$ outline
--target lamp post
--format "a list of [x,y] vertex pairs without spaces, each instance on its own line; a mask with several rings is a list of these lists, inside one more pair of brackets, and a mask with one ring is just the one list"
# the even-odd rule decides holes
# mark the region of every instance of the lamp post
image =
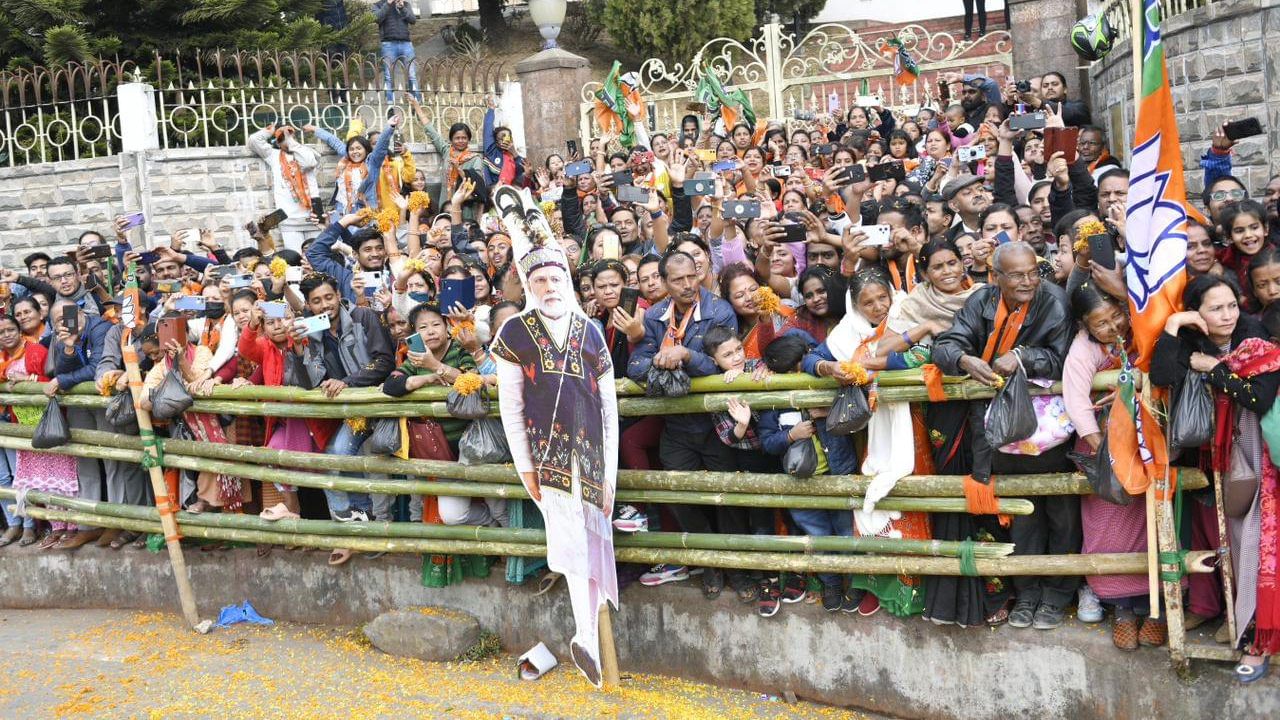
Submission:
[[558,47],[556,40],[559,34],[565,17],[567,0],[528,0],[529,14],[545,41],[543,46],[544,50]]

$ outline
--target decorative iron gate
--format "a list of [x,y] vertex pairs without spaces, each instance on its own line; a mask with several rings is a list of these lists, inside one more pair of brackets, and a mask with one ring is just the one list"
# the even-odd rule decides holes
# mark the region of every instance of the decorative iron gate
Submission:
[[[840,108],[848,108],[856,99],[865,78],[871,92],[883,98],[887,107],[900,109],[937,103],[937,74],[944,71],[974,71],[1001,79],[1012,76],[1012,39],[1007,31],[992,32],[969,43],[944,32],[931,32],[921,25],[858,31],[841,24],[819,24],[799,40],[774,21],[762,26],[760,35],[745,44],[730,38],[717,38],[706,43],[687,64],[677,63],[672,67],[656,57],[646,60],[638,70],[641,95],[651,104],[651,124],[658,129],[675,129],[691,100],[704,65],[726,85],[748,92],[758,117],[784,120],[799,112],[827,111],[830,96],[834,93]],[[883,43],[896,33],[919,66],[921,75],[913,85],[896,85],[892,58],[882,54]],[[583,141],[597,133],[592,120],[593,96],[602,83],[593,81],[583,86],[580,131]]]

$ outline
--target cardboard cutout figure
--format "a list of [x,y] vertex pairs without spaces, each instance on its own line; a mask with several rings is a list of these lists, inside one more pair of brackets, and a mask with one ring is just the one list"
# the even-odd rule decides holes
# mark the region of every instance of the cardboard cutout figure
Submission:
[[540,210],[526,191],[504,186],[495,190],[495,201],[509,236],[527,299],[526,310],[508,319],[497,332],[490,351],[498,360],[500,413],[515,465],[545,520],[548,567],[566,578],[577,628],[569,647],[574,662],[592,684],[602,686],[597,615],[606,600],[618,604],[611,521],[617,466],[618,415],[612,362],[602,334],[577,305],[567,259]]

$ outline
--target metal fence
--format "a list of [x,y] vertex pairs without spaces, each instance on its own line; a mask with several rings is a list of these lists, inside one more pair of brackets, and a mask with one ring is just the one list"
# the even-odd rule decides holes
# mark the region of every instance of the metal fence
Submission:
[[[52,68],[40,67],[0,73],[0,163],[11,166],[115,155],[121,151],[121,132],[115,88],[122,82],[146,81],[155,87],[157,133],[161,148],[240,146],[250,134],[272,123],[312,124],[341,134],[356,117],[369,126],[380,126],[391,107],[406,112],[410,70],[417,76],[420,101],[430,123],[443,133],[454,122],[466,122],[477,128],[482,124],[487,94],[499,94],[507,78],[502,63],[458,57],[397,61],[390,67],[393,95],[389,103],[384,88],[384,63],[377,55],[306,52],[239,52],[215,51],[156,56],[144,67],[133,61],[105,61]],[[402,131],[409,142],[424,142],[427,136],[411,111]]]
[[[1009,76],[1012,66],[1012,39],[1007,31],[995,31],[970,42],[944,32],[932,32],[919,25],[861,32],[837,23],[819,25],[801,37],[785,32],[778,22],[763,25],[759,36],[745,43],[727,37],[710,40],[687,62],[669,66],[657,57],[646,60],[638,69],[641,95],[652,104],[652,124],[659,129],[674,129],[685,113],[704,70],[715,73],[724,85],[746,91],[758,116],[782,120],[793,116],[797,111],[825,112],[833,93],[840,108],[849,108],[861,93],[865,81],[870,93],[880,96],[887,107],[898,108],[937,104],[937,73],[950,70],[991,73],[994,65],[1003,69],[992,74]],[[915,83],[900,85],[895,81],[893,57],[885,52],[887,39],[896,34],[921,70]],[[592,120],[593,96],[602,84],[594,81],[582,87],[581,133],[584,139],[596,133]]]

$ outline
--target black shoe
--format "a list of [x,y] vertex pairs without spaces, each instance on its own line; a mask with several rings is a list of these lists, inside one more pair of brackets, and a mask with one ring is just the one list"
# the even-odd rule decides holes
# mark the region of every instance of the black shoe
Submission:
[[1047,630],[1054,629],[1060,626],[1064,617],[1064,608],[1046,603],[1041,603],[1034,614],[1032,626],[1036,629],[1041,630]]
[[806,592],[806,582],[804,576],[796,573],[786,573],[783,577],[783,581],[780,592],[780,596],[781,602],[788,604],[800,602],[805,598]]
[[724,575],[722,570],[718,568],[707,568],[704,572],[702,580],[702,591],[705,598],[711,600],[717,599],[724,587]]
[[584,648],[576,642],[571,642],[571,653],[574,663],[584,674],[591,683],[599,688],[600,685],[600,670],[597,663],[593,660]]
[[369,518],[366,512],[357,508],[348,508],[346,510],[334,513],[333,517],[336,521],[345,523],[352,522],[368,522]]
[[850,587],[843,595],[841,604],[839,608],[841,612],[852,614],[857,612],[860,605],[865,595],[866,591],[862,589]]
[[1009,614],[1008,623],[1011,627],[1020,628],[1026,628],[1032,625],[1038,603],[1035,601],[1023,600],[1019,600]]
[[963,39],[965,40],[963,41],[971,41],[972,37],[972,32],[967,30],[964,35]]
[[822,604],[824,609],[828,612],[838,612],[841,608],[843,597],[843,591],[839,585],[824,585],[822,593]]

